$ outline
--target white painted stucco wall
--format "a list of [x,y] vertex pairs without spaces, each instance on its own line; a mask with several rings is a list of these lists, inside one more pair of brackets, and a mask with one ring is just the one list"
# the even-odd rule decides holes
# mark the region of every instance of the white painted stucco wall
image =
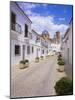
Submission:
[[54,51],[59,52],[62,50],[60,50],[61,46],[61,44],[52,43],[51,46],[52,51],[56,50]]
[[[17,22],[20,26],[21,24],[22,32],[21,34],[17,32],[11,30],[10,36],[11,42],[11,65],[13,65],[19,63],[20,59],[21,61],[23,57],[22,50],[22,46],[26,44],[24,40],[25,40],[24,33],[24,27],[26,23],[28,25],[28,29],[30,29],[27,31],[31,31],[31,21],[27,18],[28,17],[23,14],[23,13],[14,2],[11,2],[10,7],[10,12],[12,12],[16,14],[16,24]],[[15,46],[16,44],[20,45],[21,50],[20,55],[15,55],[14,52]]]
[[[11,2],[10,7],[10,11],[16,14],[16,24],[17,22],[20,26],[21,24],[22,33],[21,34],[17,32],[12,30],[10,31],[11,33],[10,32],[11,46],[11,65],[13,65],[18,64],[22,59],[23,61],[23,45],[25,45],[25,53],[24,58],[29,60],[30,61],[35,60],[36,57],[38,56],[38,57],[42,56],[46,56],[47,54],[47,50],[49,49],[44,46],[48,46],[48,42],[44,40],[44,39],[40,37],[40,41],[36,42],[36,37],[39,36],[39,35],[32,31],[31,30],[31,22],[29,18],[28,19],[27,15],[24,14],[21,10],[22,9],[19,9],[17,5],[13,2]],[[24,32],[25,28],[24,30],[25,24],[29,25],[28,26],[28,30],[29,34],[28,33],[28,38],[24,37]],[[15,55],[15,45],[19,45],[20,47],[20,55]],[[30,54],[27,54],[27,46],[30,46]],[[34,50],[33,51],[35,52],[32,53],[32,47],[33,45]],[[42,50],[44,50],[44,54],[42,54]],[[30,38],[30,36],[32,33],[32,38]]]
[[[72,41],[73,41],[72,39],[73,39],[73,33],[72,32],[73,32],[73,29],[72,28],[73,26],[72,26],[72,22],[70,23],[69,30],[65,37],[64,40],[66,40],[66,41],[64,41],[64,44],[63,44],[63,50],[62,50],[62,54],[65,62],[65,69],[69,77],[72,78],[72,62],[73,62],[73,59],[72,59],[73,58],[72,52],[73,53],[72,51],[73,51],[73,44]],[[67,39],[67,40],[66,39]]]

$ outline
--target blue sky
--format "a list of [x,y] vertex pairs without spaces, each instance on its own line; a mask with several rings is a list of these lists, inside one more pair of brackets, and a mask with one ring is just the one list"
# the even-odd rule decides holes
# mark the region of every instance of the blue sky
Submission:
[[72,17],[72,5],[64,5],[52,4],[48,4],[34,3],[30,3],[18,2],[18,3],[21,8],[28,16],[31,20],[32,22],[32,28],[40,34],[41,34],[43,30],[47,30],[50,34],[51,37],[53,37],[56,31],[60,31],[62,35],[63,34],[64,34],[66,30],[68,27],[70,21]]

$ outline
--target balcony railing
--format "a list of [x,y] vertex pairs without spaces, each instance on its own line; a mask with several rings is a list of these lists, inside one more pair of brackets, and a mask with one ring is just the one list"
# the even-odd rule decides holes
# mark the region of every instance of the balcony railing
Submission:
[[21,33],[21,25],[20,25],[17,23],[11,23],[11,29],[19,33]]

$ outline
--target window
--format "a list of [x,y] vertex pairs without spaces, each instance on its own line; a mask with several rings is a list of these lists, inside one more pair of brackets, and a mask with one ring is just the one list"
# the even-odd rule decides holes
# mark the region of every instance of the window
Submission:
[[25,24],[25,37],[28,37],[28,26],[29,25]]
[[30,46],[27,46],[27,54],[30,54]]
[[19,33],[21,33],[21,24],[20,26],[17,22],[16,24],[16,13],[15,15],[12,11],[11,13],[11,29],[18,32]]
[[11,23],[16,23],[16,16],[12,11],[11,14]]
[[16,16],[12,11],[11,14],[11,29],[15,30],[15,26],[16,20]]
[[15,45],[15,55],[19,55],[20,53],[20,46],[19,45]]
[[32,54],[34,51],[34,49],[32,45]]

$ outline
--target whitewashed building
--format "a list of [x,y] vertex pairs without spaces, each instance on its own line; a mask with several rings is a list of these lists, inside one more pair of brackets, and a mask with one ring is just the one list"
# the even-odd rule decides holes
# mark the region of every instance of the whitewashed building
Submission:
[[32,30],[32,33],[30,35],[31,39],[30,37],[30,44],[32,47],[33,48],[32,51],[33,52],[32,55],[30,54],[31,61],[33,58],[33,61],[36,57],[40,57],[41,55],[41,40],[40,36],[36,31]]
[[56,51],[60,48],[57,43],[52,42],[49,35],[50,35],[47,30],[45,30],[40,34],[37,33],[36,30],[32,29],[31,28],[32,23],[30,19],[28,17],[22,10],[17,3],[13,2],[11,2],[10,5],[11,20],[9,21],[11,21],[10,25],[11,25],[10,35],[11,49],[11,65],[13,65],[20,64],[18,63],[22,60],[28,59],[30,61],[35,60],[36,57],[44,56],[45,58],[48,54],[49,56],[52,52],[52,51],[56,50]]
[[70,78],[72,78],[72,73],[73,59],[73,51],[72,53],[73,49],[73,43],[72,45],[73,37],[73,23],[71,19],[69,26],[69,27],[66,32],[63,39],[62,48],[62,53],[65,63],[65,69]]
[[61,44],[53,43],[51,43],[51,47],[52,51],[59,52],[61,52]]
[[[44,58],[47,54],[48,56],[48,45],[50,44],[47,39],[42,36],[42,34],[40,35],[34,30],[32,30],[32,37],[31,35],[32,38],[30,40],[30,45],[33,45],[34,49],[33,58],[40,57],[40,56],[44,56]],[[31,55],[30,54],[30,56],[31,56]]]
[[10,25],[11,25],[10,35],[11,49],[11,65],[15,65],[17,64],[22,60],[28,59],[30,61],[34,60],[36,57],[45,56],[48,54],[48,48],[49,42],[43,37],[41,36],[43,35],[40,35],[35,31],[31,29],[31,25],[32,23],[30,19],[28,17],[21,9],[18,5],[17,3],[13,2],[11,2],[10,5],[11,21]]
[[10,38],[11,42],[10,40],[11,44],[11,65],[18,64],[20,60],[25,59],[28,54],[29,56],[30,51],[29,38],[29,33],[31,33],[31,24],[32,22],[31,21],[26,14],[22,11],[18,5],[19,4],[14,3],[16,2],[12,2],[10,3],[10,7],[11,19],[10,17],[11,22],[10,25],[11,23]]

